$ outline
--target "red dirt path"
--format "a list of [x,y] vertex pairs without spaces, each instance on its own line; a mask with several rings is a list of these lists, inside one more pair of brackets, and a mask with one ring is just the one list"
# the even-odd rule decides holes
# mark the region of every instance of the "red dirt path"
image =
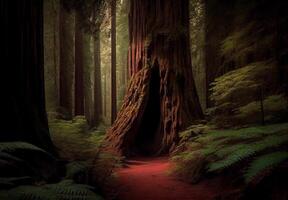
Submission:
[[117,199],[122,200],[208,200],[213,199],[219,190],[221,186],[213,181],[201,182],[197,184],[192,185],[178,180],[168,175],[169,168],[171,167],[171,163],[168,160],[168,158],[150,158],[148,159],[143,159],[129,160],[127,168],[122,168],[117,171],[119,184],[119,194]]

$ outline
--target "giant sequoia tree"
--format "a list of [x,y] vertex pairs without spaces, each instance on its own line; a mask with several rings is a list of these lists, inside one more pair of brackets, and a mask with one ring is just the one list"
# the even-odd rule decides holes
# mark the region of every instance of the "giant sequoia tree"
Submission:
[[178,131],[188,125],[193,121],[202,117],[202,113],[195,87],[191,67],[189,39],[189,11],[188,0],[131,0],[130,5],[129,24],[130,38],[129,55],[128,62],[131,79],[123,105],[112,128],[108,131],[106,140],[107,144],[105,148],[115,151],[120,154],[129,155],[132,153],[143,153],[147,154],[168,152],[176,145],[179,139],[178,135]]

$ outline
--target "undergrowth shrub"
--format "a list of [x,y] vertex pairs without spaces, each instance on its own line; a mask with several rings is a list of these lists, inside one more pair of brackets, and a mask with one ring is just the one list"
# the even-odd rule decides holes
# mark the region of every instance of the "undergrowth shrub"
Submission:
[[97,157],[104,135],[105,131],[103,127],[99,130],[89,130],[85,117],[78,116],[72,120],[66,120],[54,119],[49,121],[51,136],[59,154],[59,158],[56,158],[42,149],[28,143],[20,142],[0,143],[0,199],[7,200],[13,199],[18,200],[22,199],[55,200],[53,199],[73,200],[77,199],[82,200],[94,200],[103,199],[95,193],[99,193],[100,189],[91,187],[92,182],[91,171],[93,171],[95,159]]
[[55,184],[48,184],[37,186],[29,185],[25,185],[14,188],[8,191],[0,191],[0,196],[1,200],[18,200],[22,199],[29,200],[58,200],[56,199],[63,200],[102,200],[103,198],[96,194],[93,187],[86,185],[77,184],[72,180],[65,180]]
[[104,138],[105,130],[101,131],[95,130],[88,130],[87,120],[83,117],[77,117],[70,121],[64,120],[55,120],[49,123],[52,140],[57,148],[61,158],[65,160],[72,161],[86,161],[93,160],[95,157],[103,139]]
[[217,175],[227,171],[227,170],[235,174],[242,174],[242,181],[247,184],[249,184],[254,180],[262,180],[267,176],[271,175],[281,164],[288,161],[288,123],[281,124],[270,125],[227,130],[212,130],[197,136],[192,140],[188,141],[184,144],[185,148],[181,147],[184,151],[176,151],[172,159],[175,164],[175,167],[173,173],[178,176],[188,178],[190,182],[197,182],[206,175],[211,174]]
[[[211,94],[210,99],[214,104],[212,108],[209,108],[207,112],[211,117],[213,122],[220,127],[231,127],[236,125],[251,124],[258,124],[262,122],[262,113],[264,116],[264,121],[271,123],[277,123],[281,122],[288,117],[288,106],[287,95],[284,88],[274,79],[277,77],[277,66],[275,60],[269,60],[267,61],[262,61],[251,63],[246,66],[231,71],[215,79],[210,88]],[[263,105],[263,114],[261,109],[261,103]]]

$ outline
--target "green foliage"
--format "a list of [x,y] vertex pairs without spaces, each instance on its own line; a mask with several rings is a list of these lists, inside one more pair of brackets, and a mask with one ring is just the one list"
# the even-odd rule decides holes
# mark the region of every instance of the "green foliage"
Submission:
[[[56,158],[44,150],[31,144],[23,142],[5,142],[0,144],[0,165],[1,169],[0,172],[0,176],[4,177],[8,179],[1,179],[6,181],[0,183],[7,188],[14,186],[17,183],[21,184],[21,179],[25,183],[28,179],[23,180],[21,177],[30,177],[31,181],[27,181],[30,183],[37,180],[41,180],[46,181],[51,180],[55,180],[59,172],[59,168]],[[15,178],[15,181],[10,182],[13,179],[7,180],[10,178]]]
[[245,179],[246,182],[248,183],[252,181],[256,178],[261,175],[266,171],[264,170],[271,170],[283,162],[288,160],[288,152],[286,151],[277,151],[279,152],[268,153],[270,154],[265,154],[256,158],[256,159],[252,161],[244,175]]
[[69,179],[71,179],[76,180],[74,179],[78,177],[76,176],[87,175],[88,171],[88,168],[87,163],[83,162],[71,162],[66,165],[66,177],[64,178]]
[[[55,184],[46,184],[37,186],[32,184],[40,183],[42,184],[50,180],[50,178],[55,176],[57,172],[56,162],[52,156],[43,150],[31,144],[22,142],[10,142],[8,143],[0,143],[0,161],[2,165],[4,161],[8,167],[4,168],[1,165],[1,175],[5,175],[5,177],[0,177],[0,184],[2,191],[0,191],[0,198],[4,200],[16,200],[27,199],[50,200],[59,199],[68,200],[72,199],[73,200],[77,199],[82,200],[97,200],[102,198],[96,194],[91,186],[78,184],[68,179],[73,179],[78,182],[87,183],[88,171],[88,165],[84,162],[73,162],[66,165],[66,180],[60,182]],[[83,123],[76,123],[80,130],[84,128]],[[14,175],[19,177],[9,177],[10,171]],[[18,169],[22,172],[18,174],[14,171]],[[35,153],[39,154],[39,156],[35,157]],[[3,172],[3,170],[8,170],[8,172]],[[50,159],[45,161],[46,157]],[[61,174],[57,174],[58,177]],[[8,190],[2,190],[4,189],[10,189]]]
[[25,151],[23,150],[30,151],[37,151],[43,153],[48,154],[47,152],[40,148],[33,145],[29,143],[23,142],[6,142],[4,143],[0,143],[0,152],[12,153],[18,151]]
[[[244,143],[248,141],[242,140],[239,141],[243,143],[239,143],[231,146],[224,145],[223,144],[221,148],[215,148],[214,150],[214,154],[221,159],[217,161],[212,163],[208,166],[208,171],[212,172],[213,171],[221,170],[225,169],[258,153],[262,151],[266,150],[270,148],[276,148],[284,144],[288,144],[288,135],[285,133],[284,135],[280,134],[270,135],[270,136],[258,138],[258,141],[253,141],[250,143]],[[210,146],[210,151],[212,150]]]
[[0,188],[12,188],[18,185],[26,184],[30,184],[33,183],[33,178],[29,176],[26,176],[22,177],[0,177]]
[[59,150],[59,153],[62,158],[69,161],[85,161],[93,159],[98,151],[102,141],[104,137],[104,131],[88,131],[87,121],[82,117],[77,117],[71,121],[61,120],[56,120],[50,123],[50,130],[52,139],[54,143]]
[[283,123],[279,124],[275,124],[263,126],[253,126],[244,128],[234,129],[223,129],[213,130],[209,131],[206,135],[201,136],[197,141],[200,141],[206,138],[211,138],[215,140],[223,138],[232,139],[251,139],[259,137],[266,136],[276,133],[280,133],[285,132],[288,128],[288,123]]
[[76,184],[71,180],[66,180],[56,184],[50,184],[39,186],[20,186],[10,190],[8,192],[4,191],[0,192],[0,196],[1,196],[3,200],[19,200],[23,199],[32,200],[38,199],[39,200],[53,200],[57,199],[70,200],[99,200],[103,199],[100,196],[93,192],[93,187],[86,185]]
[[184,180],[189,182],[194,183],[198,182],[202,177],[202,175],[205,170],[206,163],[207,161],[205,157],[202,153],[201,151],[195,151],[191,152],[184,152],[180,154],[173,157],[172,156],[172,161],[178,164],[173,168],[171,172]]
[[271,79],[271,73],[273,73],[273,69],[276,63],[270,62],[255,62],[257,63],[252,63],[242,68],[231,71],[218,78],[210,85],[212,85],[211,92],[212,90],[211,100],[215,101],[215,105],[219,105],[230,100],[234,97],[234,99],[237,103],[243,100],[242,98],[238,98],[245,92],[245,94],[251,94],[255,96],[257,90],[259,86],[264,87],[266,82],[266,84],[271,84],[271,82],[267,83],[267,80]]
[[[285,42],[284,37],[279,35],[285,35],[284,33],[280,34],[279,31],[284,30],[283,28],[287,26],[287,21],[288,17],[285,15],[281,15],[281,7],[286,6],[285,2],[278,2],[274,4],[267,0],[260,1],[254,1],[236,0],[233,7],[230,11],[233,22],[226,38],[223,39],[220,50],[221,55],[224,59],[224,64],[219,68],[227,66],[228,63],[233,63],[229,70],[241,67],[255,61],[274,59],[277,53],[270,50],[278,48],[279,43]],[[266,9],[269,8],[269,11]],[[286,51],[287,47],[285,47]]]
[[[286,158],[284,158],[287,153],[285,150],[288,144],[288,137],[287,133],[288,129],[288,123],[284,123],[282,124],[277,124],[264,126],[250,127],[238,129],[220,130],[212,130],[197,136],[192,140],[186,140],[185,146],[184,151],[176,153],[172,159],[176,164],[174,172],[178,176],[183,177],[187,176],[190,180],[199,180],[206,173],[212,173],[216,174],[228,170],[236,172],[247,171],[243,176],[248,183],[258,174],[261,175],[263,170],[265,170],[269,167],[277,167]],[[187,129],[184,134],[179,134],[187,137]],[[270,170],[266,175],[271,175]],[[275,160],[271,158],[275,154]],[[280,154],[274,152],[283,152]],[[247,169],[248,165],[251,166]]]
[[215,79],[215,80],[211,85],[211,94],[210,98],[214,103],[214,107],[210,109],[210,113],[213,117],[213,121],[219,126],[227,126],[251,123],[256,123],[261,121],[261,108],[260,104],[262,100],[264,111],[265,121],[282,122],[288,114],[288,106],[285,94],[275,92],[279,85],[275,78],[277,75],[277,69],[275,61],[271,60],[269,61],[252,63],[244,67],[229,72]]
[[[231,166],[237,164],[237,163],[257,154],[258,153],[262,151],[266,150],[270,148],[276,148],[288,143],[288,135],[277,135],[273,136],[273,135],[260,140],[260,141],[249,143],[247,144],[243,143],[237,144],[232,146],[224,147],[214,152],[221,160],[211,163],[208,167],[208,171],[212,172],[214,171],[226,169]],[[242,141],[240,142],[244,142],[246,141]]]
[[[215,103],[215,107],[210,110],[215,122],[222,127],[227,127],[242,124],[253,124],[261,122],[262,116],[260,105],[261,97],[264,102],[264,113],[265,121],[272,122],[282,122],[287,118],[288,108],[287,101],[280,91],[285,91],[284,87],[285,81],[279,79],[280,76],[287,77],[287,71],[283,70],[288,66],[280,60],[287,58],[287,42],[284,36],[287,32],[288,16],[283,14],[282,8],[287,5],[283,2],[278,2],[274,4],[267,0],[259,1],[254,0],[250,1],[242,0],[237,0],[232,2],[229,11],[232,20],[226,24],[227,28],[226,36],[224,38],[220,36],[221,44],[218,50],[219,56],[217,59],[222,61],[220,66],[215,66],[218,78],[217,77],[211,85],[211,94],[210,99]],[[215,0],[213,3],[210,2],[207,4],[211,6],[217,3]],[[284,68],[280,73],[279,69],[282,67]],[[211,13],[213,9],[209,7]],[[209,13],[210,18],[213,14]]]
[[[284,94],[280,94],[276,95],[271,95],[264,99],[263,103],[265,115],[265,121],[280,121],[286,118],[287,118],[288,114],[287,110],[288,106],[286,98]],[[253,101],[243,106],[239,107],[236,113],[236,118],[242,119],[249,117],[248,119],[251,121],[256,121],[258,120],[254,118],[258,118],[261,114],[259,101]]]

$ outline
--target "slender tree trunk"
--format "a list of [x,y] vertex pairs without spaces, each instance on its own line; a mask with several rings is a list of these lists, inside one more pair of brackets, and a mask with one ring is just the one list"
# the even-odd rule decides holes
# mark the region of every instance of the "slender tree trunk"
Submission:
[[61,5],[60,20],[60,105],[63,110],[62,111],[64,115],[67,119],[71,119],[73,117],[74,109],[74,97],[75,63],[75,44],[74,46],[75,38],[75,15],[73,12],[69,12]]
[[84,83],[83,76],[84,78],[83,71],[83,33],[80,21],[81,20],[78,14],[76,14],[76,18],[75,35],[75,116],[80,115],[84,115]]
[[[32,143],[51,152],[53,151],[53,146],[49,134],[48,125],[45,107],[44,81],[43,28],[43,4],[42,0],[27,0],[23,1],[9,0],[2,0],[0,3],[0,24],[2,28],[0,61],[3,68],[0,77],[0,85],[2,93],[5,94],[1,99],[1,115],[0,142],[11,141],[24,141]],[[9,82],[3,82],[8,79]]]
[[116,0],[112,0],[111,3],[111,123],[113,123],[116,118],[117,112],[117,101],[116,82]]
[[98,125],[100,123],[102,116],[102,98],[101,75],[101,67],[100,48],[100,31],[97,31],[94,37],[94,125]]
[[[120,154],[129,155],[131,151],[149,153],[165,153],[173,149],[179,140],[178,132],[196,120],[202,117],[202,112],[196,90],[192,73],[189,37],[189,0],[130,0],[129,29],[130,33],[129,60],[128,59],[131,78],[130,85],[128,90],[122,107],[112,127],[107,133],[105,149],[113,151]],[[139,143],[148,144],[139,146]],[[142,147],[145,149],[138,149]]]
[[205,15],[206,6],[205,4],[206,0],[192,0],[194,1],[189,1],[190,5],[189,9],[190,21],[190,40],[192,64],[192,71],[194,76],[195,82],[196,87],[202,109],[202,110],[206,110],[207,100],[206,73],[206,68],[205,41],[205,32],[206,28]]
[[59,46],[59,22],[60,4],[60,0],[51,0],[49,1],[44,1],[44,41],[45,45],[44,46],[44,58],[45,80],[46,102],[46,106],[48,113],[50,112],[55,113],[59,107],[59,69],[60,65],[59,52],[60,47]]
[[84,93],[84,113],[90,127],[92,126],[93,120],[93,116],[94,112],[93,111],[92,98],[92,94],[93,94],[91,77],[93,74],[93,55],[91,50],[94,50],[91,48],[93,44],[92,36],[87,33],[84,32],[83,35],[83,65]]

